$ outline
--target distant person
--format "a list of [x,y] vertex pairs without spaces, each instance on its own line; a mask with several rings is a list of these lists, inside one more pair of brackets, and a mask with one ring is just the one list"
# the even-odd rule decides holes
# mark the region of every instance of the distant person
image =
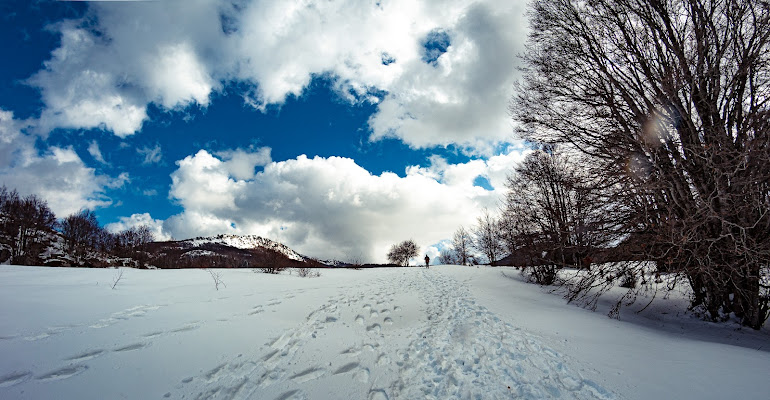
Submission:
[[426,268],[429,268],[429,265],[430,259],[428,255],[426,255],[424,259],[425,261]]

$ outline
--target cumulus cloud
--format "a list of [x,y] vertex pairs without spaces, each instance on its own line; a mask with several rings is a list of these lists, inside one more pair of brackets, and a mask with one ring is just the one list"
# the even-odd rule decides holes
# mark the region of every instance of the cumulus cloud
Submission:
[[[449,164],[437,157],[429,168],[410,167],[403,177],[389,171],[375,176],[348,158],[301,156],[291,160],[267,163],[261,171],[246,179],[225,160],[202,150],[177,162],[178,168],[171,176],[172,183],[169,195],[184,208],[184,212],[164,221],[163,229],[179,238],[223,233],[258,234],[280,241],[310,256],[344,259],[361,256],[370,261],[385,261],[386,250],[394,243],[413,237],[424,249],[448,237],[460,224],[469,225],[474,224],[476,211],[483,207],[495,207],[504,190],[502,169],[509,170],[523,158],[522,152],[517,150],[486,161],[477,160],[462,164]],[[488,176],[494,190],[488,190],[472,185],[478,175]],[[435,256],[437,250],[428,250]]]
[[163,221],[161,220],[153,219],[149,213],[142,213],[140,214],[134,214],[129,217],[121,217],[118,222],[108,224],[104,226],[109,232],[116,233],[132,228],[143,226],[147,226],[153,234],[155,241],[164,241],[173,240],[173,238],[163,230]]
[[167,109],[180,109],[195,103],[208,106],[210,93],[219,87],[222,77],[213,77],[210,69],[225,70],[216,66],[221,54],[224,34],[219,27],[219,1],[186,1],[183,8],[174,2],[136,2],[129,5],[113,2],[89,3],[90,14],[82,20],[63,21],[52,27],[61,34],[61,46],[54,50],[42,69],[28,80],[30,84],[40,89],[45,106],[40,119],[40,127],[43,132],[56,127],[75,128],[100,128],[111,131],[121,137],[129,136],[140,130],[147,117],[147,104],[154,103]]
[[13,119],[13,112],[0,109],[0,183],[17,190],[22,194],[37,194],[47,201],[51,209],[61,218],[82,208],[93,209],[110,205],[112,201],[104,195],[104,188],[121,186],[130,179],[125,173],[116,178],[97,174],[93,168],[88,168],[71,147],[50,147],[40,153],[35,147],[35,138],[22,131],[29,127],[27,123]]
[[365,101],[380,103],[369,121],[372,141],[391,136],[416,147],[456,144],[488,152],[490,143],[509,140],[511,128],[506,108],[516,74],[516,53],[521,51],[525,30],[524,1],[490,0],[471,2],[460,0],[425,1],[395,0],[385,2],[327,1],[279,2],[194,0],[181,7],[175,2],[142,2],[129,5],[104,2],[90,4],[90,14],[82,21],[65,21],[56,26],[63,39],[43,68],[28,81],[41,90],[45,107],[41,117],[43,127],[101,127],[123,137],[139,131],[146,117],[149,102],[166,109],[180,109],[193,104],[208,106],[212,93],[231,83],[238,83],[247,102],[259,109],[284,102],[288,96],[300,96],[315,76],[330,76],[340,94],[354,102]]

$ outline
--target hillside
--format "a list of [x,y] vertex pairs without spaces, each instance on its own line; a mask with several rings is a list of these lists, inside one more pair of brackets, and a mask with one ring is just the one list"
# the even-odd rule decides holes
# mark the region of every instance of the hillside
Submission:
[[147,264],[159,268],[201,268],[205,267],[226,268],[252,268],[275,267],[282,268],[307,266],[316,267],[323,266],[323,264],[308,257],[302,255],[285,245],[260,236],[250,235],[243,236],[222,234],[210,237],[200,237],[178,241],[153,242],[147,245]]

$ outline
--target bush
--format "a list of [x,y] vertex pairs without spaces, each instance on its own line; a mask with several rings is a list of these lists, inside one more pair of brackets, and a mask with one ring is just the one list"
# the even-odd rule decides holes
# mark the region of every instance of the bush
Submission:
[[299,267],[295,268],[299,277],[309,277],[311,278],[316,277],[320,277],[320,271],[317,269],[306,267]]
[[524,267],[522,273],[527,276],[528,281],[536,283],[540,285],[552,285],[556,280],[558,270],[557,266],[553,265],[539,265],[537,266],[528,266]]
[[265,266],[258,269],[263,273],[272,274],[277,274],[285,270],[285,267],[275,266]]

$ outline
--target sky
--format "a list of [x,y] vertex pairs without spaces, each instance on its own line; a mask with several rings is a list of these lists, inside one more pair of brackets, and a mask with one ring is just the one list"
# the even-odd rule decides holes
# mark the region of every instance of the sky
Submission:
[[319,1],[183,0],[130,1],[0,1],[0,173],[0,184],[44,198],[60,219],[81,209],[95,210],[100,222],[113,231],[149,224],[159,241],[225,233],[260,235],[281,242],[306,255],[319,258],[384,262],[390,245],[411,238],[434,260],[458,226],[472,226],[483,208],[495,209],[505,192],[505,178],[526,153],[526,147],[515,136],[508,108],[526,36],[526,2],[505,0],[453,1],[381,0]]

